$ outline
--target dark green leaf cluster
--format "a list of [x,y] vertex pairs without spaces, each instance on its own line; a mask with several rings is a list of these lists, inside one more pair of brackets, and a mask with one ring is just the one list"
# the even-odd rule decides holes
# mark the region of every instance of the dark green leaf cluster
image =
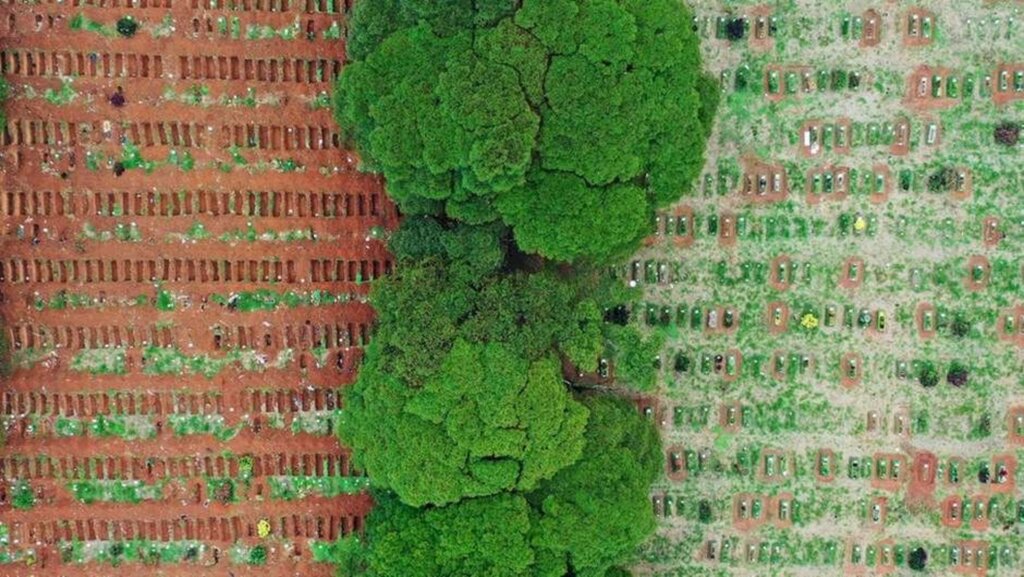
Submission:
[[351,23],[347,64],[335,93],[336,117],[362,153],[366,167],[385,174],[390,193],[407,214],[435,214],[474,224],[501,222],[512,228],[517,244],[525,251],[562,261],[604,261],[629,253],[647,233],[652,209],[672,202],[689,189],[702,164],[705,143],[719,95],[715,82],[700,73],[700,59],[690,13],[676,0],[381,0],[357,3]]

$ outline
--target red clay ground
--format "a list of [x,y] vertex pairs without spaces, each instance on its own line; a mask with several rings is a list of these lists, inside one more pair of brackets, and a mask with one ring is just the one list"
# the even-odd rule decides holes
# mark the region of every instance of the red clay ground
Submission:
[[[367,281],[391,271],[391,261],[375,230],[393,226],[397,215],[376,179],[356,172],[357,158],[344,149],[328,108],[313,101],[329,91],[343,61],[344,6],[325,0],[240,0],[234,8],[207,0],[103,1],[84,6],[77,2],[0,5],[0,68],[13,89],[6,108],[10,126],[0,140],[0,303],[4,343],[15,360],[29,358],[0,381],[0,412],[7,440],[0,450],[0,519],[9,531],[8,553],[34,555],[32,560],[2,566],[3,575],[203,575],[328,576],[333,568],[312,561],[311,541],[330,541],[359,530],[371,503],[368,495],[279,499],[271,497],[269,476],[351,477],[348,454],[331,433],[292,432],[314,412],[339,409],[337,388],[352,381],[374,317],[365,300]],[[128,539],[202,542],[206,549],[192,562],[150,564],[68,563],[61,560],[61,543]],[[232,365],[213,376],[145,374],[143,351],[152,346],[176,349],[189,356],[260,355],[268,366],[260,372]],[[306,295],[314,291],[349,295],[344,303],[247,312],[217,303],[217,297],[262,289]],[[69,482],[114,479],[164,485],[161,499],[133,503],[77,502]],[[140,423],[148,432],[145,439],[60,434],[71,420],[93,422],[102,417]],[[72,365],[82,352],[124,348],[124,374],[91,374]],[[142,25],[132,39],[70,28],[78,14],[113,31],[116,20],[129,14]],[[209,434],[176,435],[173,423],[193,415],[238,430],[222,441]],[[230,561],[229,549],[237,545],[268,547],[267,565],[255,567]],[[278,29],[298,25],[295,38],[245,39],[250,25]],[[28,482],[36,502],[30,509],[15,509],[13,483]],[[58,309],[38,304],[63,294],[91,302],[89,306]],[[234,500],[210,492],[209,478],[235,478]],[[159,291],[173,295],[173,311],[154,305]],[[125,142],[134,145],[151,170],[138,166]],[[127,104],[115,108],[108,99],[121,88]],[[271,534],[261,539],[256,526],[266,520]],[[75,96],[60,99],[63,78]],[[117,159],[129,165],[123,175],[114,174]],[[288,240],[261,238],[264,234],[288,235]],[[131,240],[107,238],[114,231]],[[242,462],[251,472],[241,481]]]

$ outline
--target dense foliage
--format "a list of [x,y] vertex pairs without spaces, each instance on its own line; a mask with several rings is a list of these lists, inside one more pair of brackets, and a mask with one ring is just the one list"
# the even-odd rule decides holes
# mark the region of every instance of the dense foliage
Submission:
[[382,354],[371,347],[358,382],[347,396],[342,433],[375,485],[393,489],[405,503],[416,506],[452,503],[468,497],[485,496],[512,489],[529,490],[578,458],[583,446],[582,433],[588,413],[563,387],[558,362],[550,357],[531,362],[513,352],[508,345],[458,342],[453,346],[439,370],[418,388],[383,370]]
[[376,506],[369,519],[366,540],[371,546],[357,564],[345,560],[350,572],[380,577],[494,576],[597,577],[623,574],[614,567],[629,558],[638,542],[653,530],[655,520],[645,492],[660,470],[660,446],[656,430],[623,401],[592,396],[581,399],[591,414],[586,433],[586,445],[579,460],[529,494],[506,493],[484,498],[467,499],[445,507],[410,508],[388,493],[378,494]]
[[660,472],[661,446],[657,432],[651,423],[642,419],[633,407],[622,401],[605,397],[593,397],[584,400],[590,415],[583,455],[574,465],[565,469],[527,497],[538,512],[533,543],[537,548],[538,574],[553,577],[566,575],[601,577],[614,566],[628,559],[637,545],[655,529],[655,521],[648,497],[648,489]]
[[[369,474],[378,502],[368,521],[365,539],[334,548],[344,574],[379,577],[620,577],[636,547],[655,527],[647,490],[660,472],[661,446],[656,430],[627,402],[598,392],[654,388],[661,339],[644,336],[630,320],[623,287],[592,266],[630,253],[648,232],[654,208],[671,203],[689,188],[699,169],[719,96],[717,85],[702,74],[689,12],[676,0],[379,0],[356,3],[347,46],[349,60],[334,95],[337,119],[363,156],[364,168],[381,172],[406,217],[388,244],[398,263],[395,274],[375,282],[371,295],[379,322],[356,383],[347,389],[339,430],[357,465]],[[593,386],[601,357],[612,360],[616,381]]]
[[628,253],[648,231],[652,208],[670,203],[688,189],[702,165],[704,145],[719,95],[714,82],[700,74],[699,53],[689,11],[677,0],[383,0],[356,3],[348,46],[349,62],[339,82],[335,105],[338,120],[363,154],[366,167],[386,175],[389,192],[406,213],[442,214],[469,223],[503,222],[513,228],[516,243],[524,250],[562,261],[606,260]]
[[[380,323],[357,381],[348,391],[341,433],[377,486],[393,489],[407,505],[444,504],[513,489],[529,490],[579,457],[587,413],[562,384],[562,358],[593,371],[603,345],[601,313],[595,301],[584,297],[582,281],[564,280],[551,271],[498,274],[494,257],[503,254],[486,240],[455,245],[459,250],[444,249],[447,239],[488,238],[486,232],[461,228],[435,243],[429,240],[442,226],[410,219],[395,236],[395,252],[400,264],[396,273],[374,286],[372,297]],[[405,245],[417,247],[413,255],[406,251]]]

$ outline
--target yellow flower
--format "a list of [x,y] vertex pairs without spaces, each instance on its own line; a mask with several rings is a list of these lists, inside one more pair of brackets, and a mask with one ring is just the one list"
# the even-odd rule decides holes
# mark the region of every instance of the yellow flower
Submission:
[[271,531],[271,527],[269,521],[266,519],[261,519],[257,524],[257,533],[260,538],[265,538],[269,536]]
[[801,326],[807,329],[814,329],[818,327],[819,323],[818,319],[813,313],[808,313],[802,316],[801,322]]
[[858,216],[855,221],[854,226],[855,230],[859,232],[864,231],[867,227],[867,221],[862,217]]

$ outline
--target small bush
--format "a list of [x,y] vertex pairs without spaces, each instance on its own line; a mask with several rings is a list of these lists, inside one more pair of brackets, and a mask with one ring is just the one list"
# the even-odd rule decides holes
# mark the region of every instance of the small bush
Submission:
[[711,522],[712,518],[712,511],[710,503],[706,500],[701,500],[698,505],[698,518],[701,523],[707,523]]
[[930,192],[936,193],[949,191],[953,189],[956,183],[956,172],[953,168],[947,167],[943,167],[929,177],[928,182],[928,188]]
[[248,563],[252,565],[265,565],[267,558],[267,551],[265,546],[261,545],[256,545],[249,552]]
[[1020,124],[1012,122],[1004,122],[995,127],[994,136],[996,143],[1009,147],[1017,146],[1020,136]]
[[949,384],[957,387],[961,387],[968,383],[968,368],[958,361],[954,361],[948,370],[946,379]]
[[967,318],[960,314],[957,314],[954,319],[950,327],[952,335],[958,338],[963,338],[969,335],[972,327],[970,322]]
[[921,385],[926,388],[931,388],[937,385],[939,380],[938,372],[934,365],[930,362],[924,362],[919,371],[918,378]]
[[911,552],[908,561],[908,565],[912,570],[919,571],[923,571],[926,567],[928,555],[924,548],[918,547]]
[[982,484],[986,484],[990,482],[991,475],[988,464],[982,464],[979,470],[978,477],[978,481]]
[[139,24],[130,16],[124,16],[117,21],[116,28],[118,34],[125,38],[130,38],[134,36],[138,30]]
[[746,31],[746,21],[742,18],[733,18],[726,24],[726,30],[727,38],[732,41],[740,40],[744,38]]

